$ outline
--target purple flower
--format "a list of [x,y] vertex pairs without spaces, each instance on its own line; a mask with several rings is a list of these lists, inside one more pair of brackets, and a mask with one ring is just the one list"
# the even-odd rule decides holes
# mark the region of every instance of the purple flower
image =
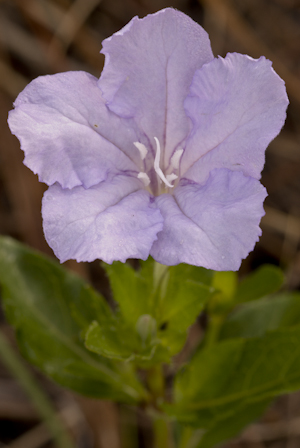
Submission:
[[284,122],[288,100],[283,82],[273,70],[270,62],[263,57],[257,60],[241,54],[232,54],[214,59],[207,34],[201,27],[181,12],[168,8],[142,19],[134,18],[121,30],[103,42],[103,52],[106,56],[104,69],[99,80],[84,72],[70,72],[40,77],[30,83],[18,97],[8,119],[11,130],[19,139],[25,155],[24,163],[49,187],[43,198],[42,212],[46,239],[60,260],[90,261],[99,258],[108,263],[129,258],[147,259],[150,253],[161,264],[172,265],[183,262],[217,270],[237,270],[241,262],[253,248],[261,233],[259,222],[264,213],[263,206],[266,191],[259,181],[267,145],[279,132]]

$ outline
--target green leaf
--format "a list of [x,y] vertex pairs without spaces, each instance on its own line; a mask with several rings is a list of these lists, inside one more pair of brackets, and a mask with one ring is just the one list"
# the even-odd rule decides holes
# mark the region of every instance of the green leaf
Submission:
[[[86,334],[85,344],[88,349],[103,356],[113,359],[123,360],[127,362],[132,361],[139,367],[146,368],[168,359],[168,353],[161,353],[159,346],[160,341],[156,337],[156,322],[155,325],[155,330],[151,336],[145,338],[140,336],[138,331],[124,325],[122,321],[116,319],[115,324],[104,324],[100,325],[97,321],[92,322]],[[140,318],[148,317],[155,322],[149,315],[144,315]]]
[[0,357],[1,361],[6,367],[18,382],[26,393],[28,397],[39,413],[44,423],[50,431],[56,443],[57,447],[64,448],[73,448],[74,446],[69,434],[64,426],[50,400],[39,385],[36,380],[35,376],[31,373],[29,369],[20,358],[13,347],[9,344],[2,332],[0,330]]
[[[210,286],[213,278],[213,272],[203,268],[182,264],[170,267],[161,266],[150,258],[145,262],[141,262],[140,270],[135,270],[130,266],[119,262],[104,266],[110,280],[114,298],[119,305],[120,317],[118,321],[118,327],[111,328],[111,337],[109,337],[105,325],[94,325],[90,327],[86,343],[88,348],[96,352],[120,359],[133,359],[139,362],[148,360],[147,365],[153,365],[159,362],[169,362],[172,356],[180,351],[185,342],[188,328],[197,318],[209,298],[215,293],[215,289]],[[143,316],[150,316],[157,322],[157,336],[145,347],[136,339],[137,335],[136,329],[138,321]],[[101,346],[98,338],[106,339],[106,343]],[[124,338],[128,340],[125,347]]]
[[171,356],[180,351],[186,339],[187,330],[195,321],[203,309],[208,300],[214,295],[216,291],[210,284],[212,280],[212,271],[208,271],[202,268],[182,264],[169,268],[167,281],[155,307],[154,314],[157,320],[159,331],[158,336],[161,340],[163,345],[169,349]]
[[[147,368],[162,362],[170,362],[170,355],[168,350],[162,346],[157,334],[157,322],[155,318],[156,312],[155,305],[157,302],[158,288],[154,288],[154,275],[155,263],[153,259],[149,258],[146,262],[141,262],[140,269],[136,270],[132,268],[129,264],[116,262],[111,265],[103,265],[108,275],[110,282],[114,300],[117,302],[119,307],[113,321],[107,322],[92,322],[88,330],[85,343],[89,350],[112,359],[121,359],[125,361],[131,361],[139,367]],[[144,330],[140,325],[147,324],[148,319],[153,323],[155,331],[149,337],[145,337]]]
[[85,330],[90,322],[96,318],[104,322],[110,315],[110,311],[102,297],[95,292],[85,282],[75,275],[67,271],[57,263],[29,249],[9,238],[0,237],[0,282],[2,286],[4,308],[8,320],[16,330],[17,339],[23,355],[30,361],[59,383],[80,393],[101,398],[109,398],[124,401],[134,402],[140,400],[145,395],[142,387],[133,374],[129,367],[119,363],[113,363],[105,358],[94,355],[86,349],[80,336],[81,330]]
[[300,293],[296,292],[292,293],[283,293],[252,302],[246,303],[242,305],[231,313],[223,325],[220,335],[220,339],[225,339],[242,337],[247,338],[252,337],[263,336],[267,331],[271,331],[279,328],[290,327],[295,325],[299,325],[300,319]]
[[142,262],[140,270],[134,270],[129,264],[118,262],[114,262],[112,265],[102,264],[109,278],[114,300],[118,303],[123,318],[131,327],[135,327],[139,317],[142,315],[151,314],[153,307],[153,297],[155,292],[153,288],[153,275],[154,261],[150,257],[146,262]]
[[108,326],[106,325],[100,325],[97,321],[93,321],[89,327],[86,333],[86,337],[85,342],[87,348],[92,351],[99,354],[112,359],[116,359],[129,361],[131,357],[130,341],[128,341],[128,334],[125,340],[121,338],[118,331],[118,327],[115,325]]
[[193,445],[196,448],[209,448],[214,447],[221,442],[228,440],[235,436],[246,426],[261,415],[270,403],[272,400],[267,399],[261,401],[252,403],[246,401],[238,407],[233,407],[232,412],[222,414],[219,419],[216,418],[213,423],[200,439],[198,444]]
[[239,284],[234,297],[234,303],[241,303],[256,300],[260,298],[268,295],[277,291],[282,285],[284,280],[284,276],[282,271],[278,267],[271,265],[264,265],[242,280]]
[[[241,339],[230,339],[198,351],[188,365],[177,376],[175,383],[175,404],[168,407],[169,414],[174,415],[184,424],[188,424],[203,429],[201,448],[209,448],[217,442],[211,433],[218,431],[226,438],[232,436],[254,417],[258,416],[260,412],[274,396],[296,390],[300,387],[300,327],[296,327],[288,329],[272,331],[259,338]],[[235,427],[236,416],[240,416],[240,423]]]
[[[108,265],[103,264],[109,278],[114,298],[118,303],[122,315],[125,321],[134,326],[141,315],[149,314],[154,316],[160,325],[168,317],[170,312],[175,313],[184,309],[186,301],[184,296],[185,292],[185,282],[194,283],[191,287],[195,289],[196,284],[201,285],[210,286],[213,278],[213,272],[203,268],[182,264],[170,267],[165,272],[163,287],[163,299],[164,303],[161,303],[161,298],[158,297],[158,292],[154,287],[154,276],[155,262],[151,257],[146,261],[141,263],[141,268],[135,271],[130,265],[118,262]],[[178,303],[176,312],[172,311],[176,300]]]

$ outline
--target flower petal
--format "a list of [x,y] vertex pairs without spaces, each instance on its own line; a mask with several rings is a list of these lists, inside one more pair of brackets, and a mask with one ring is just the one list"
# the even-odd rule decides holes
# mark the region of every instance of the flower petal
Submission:
[[266,189],[255,179],[245,176],[240,172],[235,172],[225,169],[218,169],[211,172],[206,184],[201,185],[190,182],[182,183],[174,192],[174,196],[167,194],[162,195],[156,198],[156,202],[164,218],[164,230],[158,234],[158,239],[154,243],[150,253],[158,262],[168,265],[174,265],[182,262],[197,265],[216,270],[238,270],[242,259],[246,257],[253,248],[261,233],[259,226],[260,219],[264,214],[263,201],[266,196]]
[[211,169],[218,168],[225,168],[242,171],[246,175],[259,179],[264,162],[264,152],[268,144],[279,132],[284,123],[288,101],[284,83],[271,67],[271,62],[262,57],[256,60],[244,55],[236,54],[228,54],[225,59],[219,58],[207,64],[195,73],[190,94],[186,99],[185,106],[187,113],[193,121],[193,129],[192,134],[188,141],[186,150],[182,158],[181,174],[188,178],[200,183],[206,180]]
[[71,188],[77,185],[83,185],[87,188],[104,180],[111,170],[135,170],[139,173],[140,169],[135,165],[141,161],[138,151],[133,144],[139,137],[136,132],[132,120],[124,120],[109,111],[106,107],[95,77],[84,72],[68,72],[49,76],[40,77],[30,83],[18,97],[15,103],[15,109],[9,114],[9,125],[12,132],[21,140],[21,146],[25,153],[24,163],[35,173],[39,174],[39,179],[49,185],[58,181],[63,188]]
[[121,116],[134,117],[139,126],[149,138],[149,144],[154,146],[154,137],[158,138],[165,153],[164,165],[168,164],[172,153],[186,136],[189,130],[189,121],[185,113],[183,104],[188,92],[195,70],[213,59],[208,35],[200,26],[184,14],[171,8],[167,8],[142,19],[134,18],[121,30],[109,38],[103,41],[103,52],[106,57],[104,69],[99,80],[99,85],[110,109]]
[[44,232],[47,241],[61,262],[71,259],[79,261],[92,261],[98,258],[108,263],[118,260],[125,262],[127,258],[136,258],[147,259],[151,247],[163,225],[163,219],[160,212],[149,193],[141,188],[143,184],[138,179],[123,175],[119,175],[88,189],[79,186],[70,190],[61,188],[58,184],[52,185],[44,195],[42,208]]

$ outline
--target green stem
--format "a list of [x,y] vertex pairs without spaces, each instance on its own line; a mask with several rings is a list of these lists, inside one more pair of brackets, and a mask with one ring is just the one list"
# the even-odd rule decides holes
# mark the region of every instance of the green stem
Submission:
[[74,446],[70,438],[56,414],[55,410],[46,396],[36,383],[35,380],[18,356],[10,346],[3,334],[0,331],[0,356],[2,361],[10,371],[12,374],[19,382],[29,397],[44,421],[45,425],[47,425],[58,447],[63,448],[71,448]]
[[162,365],[158,365],[151,368],[147,371],[147,382],[152,398],[153,403],[155,407],[155,408],[159,408],[160,402],[164,400],[165,386],[164,376],[163,374]]
[[161,416],[154,416],[153,424],[154,436],[154,448],[173,448],[173,445],[171,437],[170,424],[166,418],[167,417]]
[[184,426],[182,429],[178,448],[196,448],[198,445],[202,437],[202,431],[200,430],[196,430],[193,428]]
[[169,268],[169,266],[163,265],[155,261],[154,265],[153,278],[153,282],[154,290],[155,290],[159,287],[165,276]]
[[165,382],[162,365],[158,365],[148,370],[147,375],[147,384],[152,396],[152,400],[155,410],[152,414],[153,423],[154,439],[154,448],[173,448],[173,442],[171,429],[169,420],[160,410],[161,403],[164,401],[165,391]]
[[136,409],[129,406],[124,405],[120,404],[119,408],[120,414],[120,433],[122,444],[121,442],[122,448],[138,448],[138,423]]
[[183,427],[181,431],[179,446],[179,448],[188,448],[189,444],[189,442],[193,433],[193,430],[189,427]]
[[224,316],[216,314],[211,314],[209,317],[209,323],[207,331],[204,342],[205,346],[209,346],[209,347],[216,343],[219,337],[220,331],[222,327],[224,320]]

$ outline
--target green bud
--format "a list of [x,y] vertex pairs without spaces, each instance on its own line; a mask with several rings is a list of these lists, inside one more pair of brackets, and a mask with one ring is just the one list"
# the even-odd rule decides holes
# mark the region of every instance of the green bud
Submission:
[[157,330],[157,326],[156,321],[152,316],[148,314],[145,314],[140,316],[137,322],[136,326],[136,330],[140,337],[143,343],[150,342],[155,338]]

